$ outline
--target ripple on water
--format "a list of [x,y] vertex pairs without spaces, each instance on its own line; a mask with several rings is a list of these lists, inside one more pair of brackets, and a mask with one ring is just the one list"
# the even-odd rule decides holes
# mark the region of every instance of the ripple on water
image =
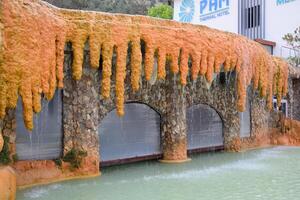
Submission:
[[272,148],[251,151],[240,154],[226,153],[202,154],[193,158],[192,162],[181,165],[166,165],[154,162],[129,165],[120,166],[115,169],[111,168],[103,171],[103,175],[99,178],[91,180],[69,181],[63,183],[37,187],[31,189],[23,190],[18,192],[18,200],[28,200],[32,199],[49,200],[58,200],[57,197],[61,200],[83,200],[87,199],[92,200],[104,199],[109,200],[150,200],[154,199],[163,200],[228,200],[299,200],[300,192],[300,175],[299,171],[300,165],[300,148],[288,147],[276,147]]

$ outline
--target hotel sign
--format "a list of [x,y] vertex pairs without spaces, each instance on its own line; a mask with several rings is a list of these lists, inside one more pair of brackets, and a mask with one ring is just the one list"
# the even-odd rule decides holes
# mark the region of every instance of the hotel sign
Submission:
[[278,6],[283,5],[288,3],[296,1],[297,0],[276,0],[277,7]]
[[216,18],[221,17],[225,15],[229,15],[230,14],[229,10],[230,6],[230,0],[201,0],[200,3],[200,21],[205,21]]
[[221,17],[225,15],[229,15],[230,13],[230,1],[232,0],[182,0],[180,1],[179,14],[179,20],[182,22],[191,22],[196,20],[196,21],[200,20],[201,21],[207,21],[212,19]]

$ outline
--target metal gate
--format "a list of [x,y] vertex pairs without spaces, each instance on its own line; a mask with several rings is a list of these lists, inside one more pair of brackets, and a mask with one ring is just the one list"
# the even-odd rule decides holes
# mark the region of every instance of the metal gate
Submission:
[[45,100],[42,100],[42,109],[40,113],[34,116],[34,128],[32,132],[28,132],[28,131],[25,127],[23,120],[23,109],[20,97],[18,103],[16,110],[17,127],[16,130],[16,148],[18,159],[23,160],[43,160],[59,158],[62,152],[62,140],[63,136],[62,121],[62,90],[57,90],[53,99],[49,102]]
[[188,139],[188,150],[192,150],[208,148],[213,147],[223,147],[224,143],[223,132],[223,124],[222,120],[219,115],[214,109],[207,105],[195,105],[187,109],[187,117]]
[[161,154],[160,137],[160,115],[147,105],[136,103],[125,104],[125,115],[122,117],[117,116],[116,110],[111,111],[103,120],[98,128],[100,143],[100,159],[103,164],[101,165],[111,165],[107,163],[120,163],[121,161],[140,158],[147,158],[147,156],[159,155]]

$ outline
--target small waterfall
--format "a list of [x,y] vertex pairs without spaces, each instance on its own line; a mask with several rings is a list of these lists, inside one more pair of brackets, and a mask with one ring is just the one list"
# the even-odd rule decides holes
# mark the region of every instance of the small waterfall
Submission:
[[32,136],[33,132],[31,132],[29,133],[30,145],[30,151],[31,159],[33,159],[33,145]]
[[[45,100],[43,102],[43,110],[41,116],[42,114],[41,121],[41,127],[38,134],[40,134],[42,139],[39,144],[38,146],[40,147],[42,145],[46,143],[47,142],[43,140],[48,137],[50,136],[45,135],[46,133],[46,131],[48,120],[52,119],[51,118],[51,116],[49,116],[49,101]],[[55,98],[51,101],[56,101],[56,97],[53,97]],[[39,150],[39,154],[40,156],[40,152]]]
[[124,116],[122,117],[120,117],[121,133],[123,136],[125,135],[124,130]]
[[[34,118],[34,127],[35,125],[33,132],[33,133],[37,138],[37,144],[35,144],[35,147],[34,147],[37,154],[38,154],[37,157],[39,160],[40,158],[40,153],[39,155],[40,149],[40,127],[41,129],[39,121],[41,117],[42,113],[42,110],[41,112],[36,114]],[[43,106],[42,109],[43,111]]]
[[[194,114],[194,99],[197,95],[196,94],[196,80],[194,80],[192,81],[191,92],[192,90],[191,99],[191,107],[192,111],[191,113],[190,124],[192,124],[193,124]],[[191,125],[191,132],[195,131],[194,130],[194,129],[193,125]]]

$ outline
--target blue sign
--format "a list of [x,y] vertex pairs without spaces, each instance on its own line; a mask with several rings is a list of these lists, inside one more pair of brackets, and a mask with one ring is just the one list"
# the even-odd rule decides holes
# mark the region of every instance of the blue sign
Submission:
[[279,5],[281,5],[286,4],[297,0],[276,0],[276,4]]
[[182,22],[191,22],[194,16],[195,10],[195,1],[193,0],[183,0],[180,6],[180,10],[179,15],[180,19],[178,19]]
[[200,21],[205,21],[219,17],[230,14],[229,10],[230,6],[230,0],[200,0]]

